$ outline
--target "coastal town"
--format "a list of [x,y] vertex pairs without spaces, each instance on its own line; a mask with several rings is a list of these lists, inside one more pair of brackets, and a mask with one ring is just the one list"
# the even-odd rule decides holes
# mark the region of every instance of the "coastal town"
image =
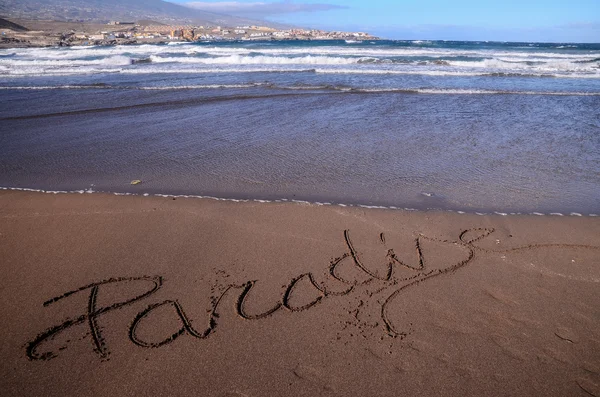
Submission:
[[82,24],[70,26],[64,26],[62,30],[56,27],[52,29],[28,28],[26,24],[18,20],[19,24],[6,25],[0,29],[0,43],[4,46],[30,47],[42,46],[118,45],[125,44],[153,44],[177,42],[247,41],[290,40],[344,40],[350,43],[360,42],[366,40],[378,40],[379,38],[365,32],[355,32],[329,31],[314,29],[292,28],[283,30],[264,26],[247,25],[230,27],[218,26],[169,25],[151,21],[130,22],[126,21],[111,21],[105,24]]
[[[119,32],[119,37],[140,39],[145,40],[154,39],[190,41],[219,40],[333,40],[372,40],[378,38],[364,32],[353,32],[331,31],[298,28],[285,30],[280,30],[265,26],[257,26],[251,25],[231,27],[213,26],[192,26],[152,25],[143,26],[125,22],[109,22],[111,26],[134,26],[129,29],[124,29]],[[115,32],[108,36],[114,36]]]

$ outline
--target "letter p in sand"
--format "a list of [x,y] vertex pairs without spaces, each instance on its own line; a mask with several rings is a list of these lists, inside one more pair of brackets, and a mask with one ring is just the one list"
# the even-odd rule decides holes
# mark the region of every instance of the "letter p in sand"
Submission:
[[[142,276],[144,277],[122,278],[113,278],[103,281],[91,284],[85,286],[49,300],[44,303],[45,307],[76,294],[89,291],[89,296],[85,313],[73,318],[67,319],[61,324],[50,328],[39,335],[31,342],[27,346],[27,356],[33,360],[47,360],[57,356],[57,352],[50,350],[43,352],[39,351],[41,346],[46,342],[53,339],[58,335],[80,325],[87,325],[90,336],[91,335],[94,351],[103,359],[107,357],[109,352],[98,323],[99,318],[103,315],[114,310],[122,308],[149,296],[156,292],[162,285],[163,279],[159,276]],[[132,289],[138,293],[130,298],[101,307],[97,307],[98,297],[101,292],[103,286],[116,285],[123,286],[124,289],[134,284],[145,283],[149,287],[141,292],[137,285]]]

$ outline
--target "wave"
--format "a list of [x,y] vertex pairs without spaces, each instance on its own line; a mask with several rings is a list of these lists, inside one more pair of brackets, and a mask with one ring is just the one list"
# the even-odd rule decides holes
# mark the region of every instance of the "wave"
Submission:
[[368,48],[333,46],[320,47],[270,48],[236,46],[232,47],[207,46],[185,43],[177,45],[148,45],[101,47],[86,47],[61,49],[55,48],[39,48],[15,50],[0,50],[0,56],[11,55],[27,59],[74,59],[90,57],[106,57],[118,55],[131,56],[169,55],[173,56],[182,55],[215,56],[246,55],[253,54],[265,56],[331,56],[382,57],[461,57],[494,59],[499,58],[534,59],[547,60],[555,59],[580,60],[592,60],[600,57],[600,52],[569,53],[516,51],[497,50],[432,48]]
[[598,62],[600,67],[600,58],[593,58],[595,59],[584,60],[574,61],[574,63],[591,63]]
[[600,73],[590,74],[560,74],[538,73],[507,73],[501,72],[471,71],[430,70],[402,70],[380,69],[317,69],[315,73],[326,74],[362,74],[385,75],[421,75],[447,77],[529,77],[576,78],[600,78]]
[[31,52],[13,52],[4,54],[0,51],[0,64],[16,66],[33,66],[40,65],[57,66],[122,65],[147,59],[160,63],[225,64],[249,65],[262,64],[322,64],[389,63],[437,65],[442,66],[496,68],[542,68],[564,70],[600,67],[600,53],[591,53],[580,56],[544,57],[540,54],[505,53],[479,54],[455,52],[445,53],[418,52],[399,54],[389,54],[378,52],[366,52],[341,50],[289,49],[281,50],[222,48],[204,49],[191,49],[186,45],[182,44],[178,46],[157,46],[151,50],[144,48],[124,48],[112,47],[108,49],[60,50],[35,49]]
[[439,89],[417,89],[418,93],[429,94],[440,94],[463,95],[537,95],[560,96],[600,96],[600,92],[566,92],[554,91],[550,92],[542,91],[523,91],[501,90],[485,90],[481,89],[477,90],[467,89]]
[[315,73],[316,69],[296,69],[250,68],[239,69],[233,68],[221,68],[217,69],[209,68],[204,69],[166,68],[152,67],[154,68],[113,68],[109,69],[103,68],[85,68],[64,68],[60,69],[34,68],[25,69],[21,68],[8,71],[0,72],[0,77],[12,77],[16,78],[52,76],[54,77],[82,75],[103,74],[145,75],[162,74],[219,74],[230,73],[234,74],[243,73]]
[[63,60],[55,59],[51,60],[35,59],[4,59],[0,58],[0,65],[9,66],[27,67],[44,66],[54,67],[61,66],[66,66],[71,67],[76,66],[105,65],[122,66],[131,64],[131,58],[123,55],[117,55],[109,57],[94,60],[74,59]]
[[[62,76],[119,73],[123,74],[226,73],[285,73],[308,72],[301,67],[309,65],[320,68],[314,73],[330,74],[415,75],[457,77],[481,76],[486,77],[539,77],[600,79],[600,51],[554,50],[550,46],[520,51],[516,48],[452,48],[373,46],[347,46],[339,45],[315,46],[275,44],[264,44],[204,45],[185,43],[173,45],[142,45],[105,47],[39,48],[0,50],[0,77],[47,76]],[[443,43],[414,41],[409,45],[446,45]]]
[[450,66],[465,68],[499,69],[524,70],[530,70],[554,72],[554,71],[577,72],[593,72],[599,70],[592,65],[578,64],[574,62],[561,60],[555,60],[551,62],[546,62],[535,60],[520,61],[512,59],[500,59],[487,59],[480,61],[473,62],[471,61],[448,61]]
[[[316,46],[284,44],[249,44],[206,45],[183,43],[175,45],[143,45],[106,47],[40,48],[0,50],[0,77],[51,76],[61,76],[118,73],[122,74],[227,73],[284,73],[311,72],[321,74],[410,75],[457,77],[481,76],[486,77],[539,77],[600,79],[600,51],[568,50],[553,52],[551,47],[519,51],[515,46],[507,49],[469,48],[443,48],[417,47],[321,45]],[[319,69],[306,70],[308,65]]]
[[600,79],[600,73],[538,73],[525,73],[469,71],[433,70],[403,70],[381,69],[366,69],[358,68],[354,69],[324,68],[309,69],[297,68],[210,68],[200,68],[170,67],[162,68],[158,67],[140,68],[88,68],[84,67],[72,68],[51,69],[39,68],[20,68],[8,70],[0,70],[0,78],[19,78],[51,76],[52,77],[103,74],[120,74],[124,75],[187,74],[191,75],[206,74],[220,75],[225,74],[253,74],[262,73],[269,74],[273,73],[282,74],[308,73],[323,74],[358,75],[404,75],[442,77],[492,77],[515,78],[545,78],[568,79]]
[[270,86],[270,84],[260,83],[251,83],[247,84],[219,84],[197,85],[167,86],[113,86],[106,84],[74,85],[39,86],[1,86],[0,90],[68,90],[103,89],[126,90],[177,90],[200,89],[223,89],[246,88],[252,88],[264,86]]
[[314,56],[310,55],[301,57],[282,57],[260,56],[248,56],[232,55],[228,56],[211,58],[181,57],[164,57],[151,55],[150,59],[155,63],[172,63],[195,64],[205,64],[212,65],[216,64],[233,65],[267,65],[271,64],[288,65],[300,64],[321,65],[345,65],[358,63],[362,59],[337,57]]
[[[550,91],[526,91],[504,90],[470,89],[436,88],[359,88],[337,87],[330,88],[337,91],[353,92],[372,93],[427,94],[438,95],[536,95],[559,96],[600,96],[600,92],[572,92]],[[292,86],[287,89],[293,89]]]
[[[300,67],[313,64],[268,64],[263,67],[259,64],[253,65],[232,65],[222,64],[223,67],[211,68],[205,66],[219,66],[219,64],[199,65],[195,67],[191,64],[185,65],[154,61],[145,64],[131,65],[131,61],[123,62],[117,65],[105,65],[97,64],[55,68],[44,65],[9,67],[0,64],[0,78],[18,78],[52,76],[67,76],[105,74],[141,75],[168,74],[206,74],[279,73],[283,74],[304,73],[351,75],[404,75],[442,77],[494,77],[517,78],[600,79],[600,69],[592,71],[583,70],[579,71],[551,70],[535,70],[521,69],[487,70],[483,68],[462,69],[442,67],[421,68],[417,67],[407,68],[363,68],[367,65],[356,64],[353,68],[330,67],[326,68],[304,68]],[[351,65],[326,65],[314,64],[314,66],[353,66]],[[254,68],[243,66],[255,66]],[[290,66],[300,66],[295,68]]]
[[[600,66],[593,63],[577,63],[560,61],[542,64],[522,63],[505,60],[459,61],[447,61],[437,60],[412,63],[405,61],[382,60],[373,58],[354,58],[314,56],[294,57],[241,56],[237,55],[208,58],[186,57],[164,57],[152,55],[147,58],[131,58],[124,56],[115,56],[93,60],[12,60],[0,59],[0,66],[3,74],[28,74],[61,72],[86,73],[91,71],[83,67],[100,66],[116,69],[123,66],[131,66],[147,73],[153,73],[152,65],[196,65],[200,66],[221,65],[225,66],[296,65],[341,66],[381,65],[382,69],[366,70],[359,67],[352,69],[353,73],[384,74],[414,74],[448,76],[488,75],[497,74],[532,76],[543,75],[570,74],[586,75],[592,78],[600,78]],[[330,73],[349,73],[348,69],[331,69]],[[199,68],[190,72],[202,72]]]
[[600,96],[600,92],[579,92],[557,91],[529,91],[507,90],[469,89],[439,88],[366,88],[329,85],[309,85],[300,84],[288,86],[265,82],[265,83],[230,84],[188,85],[166,86],[113,86],[105,84],[44,86],[0,86],[0,90],[66,90],[103,89],[126,90],[152,90],[163,91],[217,89],[230,89],[263,88],[281,90],[326,91],[332,91],[358,93],[387,93],[410,94],[455,95],[537,95],[560,96]]

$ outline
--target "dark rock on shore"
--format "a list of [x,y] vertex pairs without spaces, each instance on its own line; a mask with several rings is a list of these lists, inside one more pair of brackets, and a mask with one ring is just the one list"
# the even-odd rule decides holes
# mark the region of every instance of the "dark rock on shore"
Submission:
[[30,30],[25,27],[20,25],[9,21],[5,19],[0,18],[0,29],[9,29],[13,31],[22,32],[28,31]]
[[132,66],[134,64],[147,64],[152,62],[153,61],[149,58],[144,58],[142,59],[132,59],[131,62]]

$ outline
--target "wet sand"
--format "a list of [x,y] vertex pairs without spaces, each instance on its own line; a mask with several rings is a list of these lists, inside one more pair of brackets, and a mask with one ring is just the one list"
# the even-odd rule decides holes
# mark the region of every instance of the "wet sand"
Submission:
[[482,216],[444,212],[412,212],[284,203],[240,203],[210,200],[88,194],[52,194],[0,191],[0,253],[3,281],[0,291],[0,347],[2,354],[0,389],[3,395],[95,395],[320,396],[489,395],[600,396],[600,218],[545,216]]

